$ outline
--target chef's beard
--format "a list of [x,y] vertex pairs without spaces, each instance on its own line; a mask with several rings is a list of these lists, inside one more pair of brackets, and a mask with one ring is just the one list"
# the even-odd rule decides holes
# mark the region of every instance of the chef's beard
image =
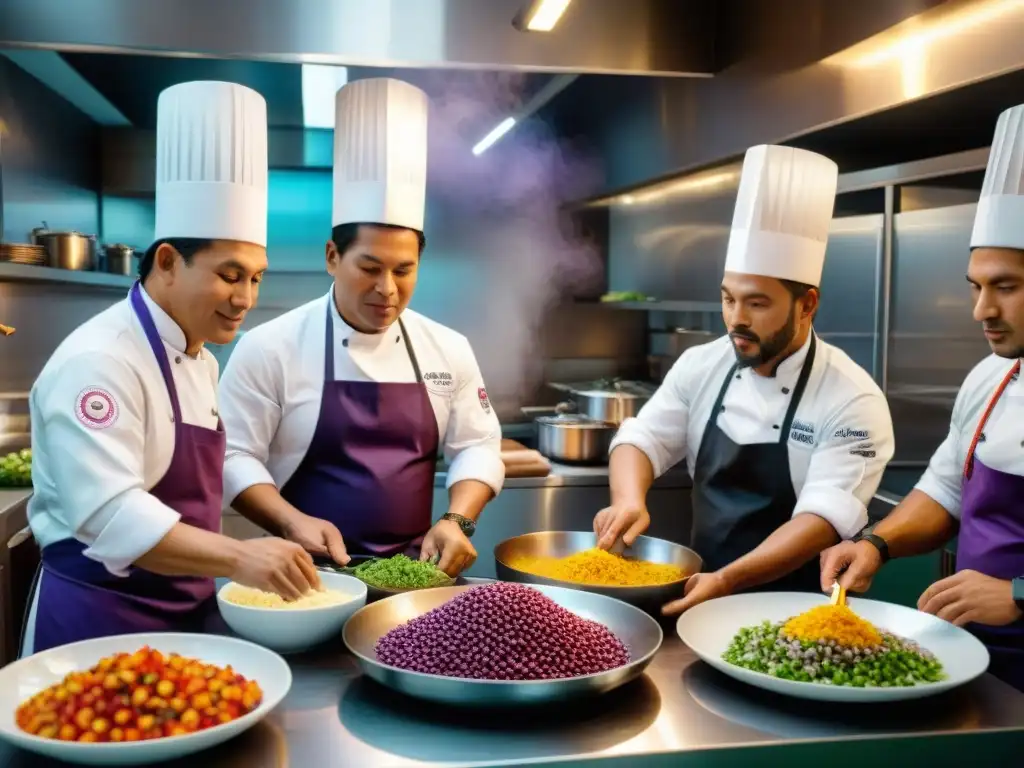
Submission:
[[760,366],[772,360],[781,354],[792,342],[796,335],[796,306],[794,302],[786,323],[764,341],[746,327],[737,327],[730,332],[730,338],[738,337],[752,341],[758,344],[758,351],[750,355],[742,355],[734,344],[734,349],[740,368],[747,368]]

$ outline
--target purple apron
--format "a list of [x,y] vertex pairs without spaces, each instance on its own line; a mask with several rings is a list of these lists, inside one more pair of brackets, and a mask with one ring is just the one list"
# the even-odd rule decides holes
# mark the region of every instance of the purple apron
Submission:
[[349,555],[370,555],[387,557],[401,552],[417,559],[424,538],[431,525],[433,489],[439,439],[436,418],[408,334],[399,318],[399,329],[417,381],[409,383],[382,383],[366,381],[334,381],[334,339],[331,301],[327,305],[324,363],[325,376],[318,420],[307,454],[281,491],[283,498],[305,514],[333,523],[341,531]]
[[[132,566],[127,577],[114,576],[100,563],[83,555],[86,545],[74,539],[65,539],[43,548],[34,643],[35,652],[86,639],[138,632],[159,632],[218,631],[222,629],[216,605],[214,579],[201,577],[166,577]],[[159,365],[171,401],[175,425],[174,450],[168,471],[149,493],[180,514],[182,522],[211,532],[219,532],[222,503],[223,464],[227,437],[220,422],[216,431],[184,423],[168,357],[137,283],[131,289],[130,302]]]
[[[978,425],[966,459],[962,484],[962,508],[957,554],[957,570],[974,570],[999,579],[1012,579],[1024,576],[1024,477],[990,469],[975,457],[974,453],[985,426],[998,400],[1010,382],[1020,374],[1019,360],[996,390]],[[1010,625],[998,627],[971,624],[966,627],[988,647],[991,657],[990,672],[1024,692],[1024,618]]]

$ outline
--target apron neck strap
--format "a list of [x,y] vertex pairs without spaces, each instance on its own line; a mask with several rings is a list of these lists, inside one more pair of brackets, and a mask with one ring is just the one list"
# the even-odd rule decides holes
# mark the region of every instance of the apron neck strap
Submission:
[[809,348],[798,379],[792,394],[791,400],[780,432],[780,443],[785,443],[788,438],[795,416],[808,382],[814,364],[816,353],[816,336],[812,330]]
[[[810,346],[792,395],[781,429],[779,443],[786,443],[796,411],[805,389],[815,360],[816,344],[816,337],[812,331]],[[720,389],[710,417],[713,421],[721,411],[728,388],[739,367],[739,361],[730,368],[723,384]]]
[[1005,376],[990,399],[980,419],[975,431],[965,459],[962,480],[970,479],[973,468],[975,451],[988,420],[1002,394],[1015,376],[1019,374],[1022,362],[1018,359],[1012,368]]
[[149,345],[155,356],[171,402],[173,415],[176,423],[181,423],[182,418],[180,404],[168,357],[162,339],[157,330],[151,313],[144,300],[140,283],[138,279],[133,285],[130,294],[130,302],[134,312],[142,326]]
[[[324,371],[325,381],[335,381],[334,330],[332,307],[334,301],[333,292],[328,300],[327,305],[325,334]],[[399,316],[398,321],[400,332],[415,375],[416,383],[422,383],[422,374],[408,334],[402,321]]]

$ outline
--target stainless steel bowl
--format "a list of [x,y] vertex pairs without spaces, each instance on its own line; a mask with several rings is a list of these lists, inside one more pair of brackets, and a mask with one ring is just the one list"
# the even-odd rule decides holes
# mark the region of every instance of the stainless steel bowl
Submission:
[[664,584],[648,586],[613,586],[584,584],[547,578],[513,568],[509,564],[515,556],[535,556],[564,557],[595,547],[597,539],[593,532],[563,531],[545,531],[518,536],[501,542],[494,550],[496,573],[500,580],[531,584],[548,585],[588,592],[618,599],[649,612],[659,614],[662,605],[682,596],[685,583],[689,576],[699,572],[703,565],[702,558],[694,551],[684,546],[664,540],[645,536],[638,537],[631,547],[616,551],[625,556],[657,563],[673,565],[683,569],[687,575],[682,579]]
[[535,420],[537,428],[537,449],[543,456],[556,462],[574,464],[602,464],[607,462],[611,442],[617,430],[616,425],[598,421],[572,414],[560,414],[553,416],[539,417]]
[[626,665],[603,673],[557,680],[515,681],[493,681],[448,677],[405,671],[381,663],[376,659],[375,648],[377,641],[389,631],[436,608],[474,586],[429,589],[401,594],[363,607],[348,620],[343,631],[343,641],[357,659],[363,672],[377,682],[407,695],[451,705],[480,706],[539,705],[607,692],[640,676],[661,646],[664,634],[658,623],[638,609],[619,601],[599,595],[554,587],[540,586],[534,587],[564,608],[580,616],[604,624],[628,649],[632,660]]

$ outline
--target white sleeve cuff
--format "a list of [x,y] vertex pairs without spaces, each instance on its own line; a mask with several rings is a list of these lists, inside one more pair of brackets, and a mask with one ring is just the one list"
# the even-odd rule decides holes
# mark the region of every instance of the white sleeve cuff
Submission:
[[263,463],[251,455],[243,453],[236,453],[227,457],[224,462],[223,479],[224,507],[230,506],[235,499],[244,491],[253,486],[263,484],[276,485],[275,481]]
[[954,518],[959,520],[961,512],[961,499],[959,495],[952,492],[929,467],[922,477],[915,488],[928,496],[941,506]]
[[505,467],[499,453],[490,447],[482,446],[473,446],[460,451],[453,459],[447,471],[446,486],[449,489],[457,483],[464,480],[476,480],[489,486],[496,496],[501,492],[505,476]]
[[180,515],[148,492],[137,489],[125,494],[116,511],[90,546],[82,554],[101,563],[115,576],[127,576],[128,567],[158,544],[180,520]]
[[866,506],[850,492],[834,488],[820,486],[812,487],[805,486],[798,499],[794,515],[812,513],[829,522],[843,539],[850,539],[863,529],[868,524],[868,516]]
[[619,428],[610,445],[609,454],[620,445],[631,445],[645,454],[651,463],[655,479],[661,476],[667,469],[658,449],[656,442],[647,433],[642,423],[633,416],[623,421]]

